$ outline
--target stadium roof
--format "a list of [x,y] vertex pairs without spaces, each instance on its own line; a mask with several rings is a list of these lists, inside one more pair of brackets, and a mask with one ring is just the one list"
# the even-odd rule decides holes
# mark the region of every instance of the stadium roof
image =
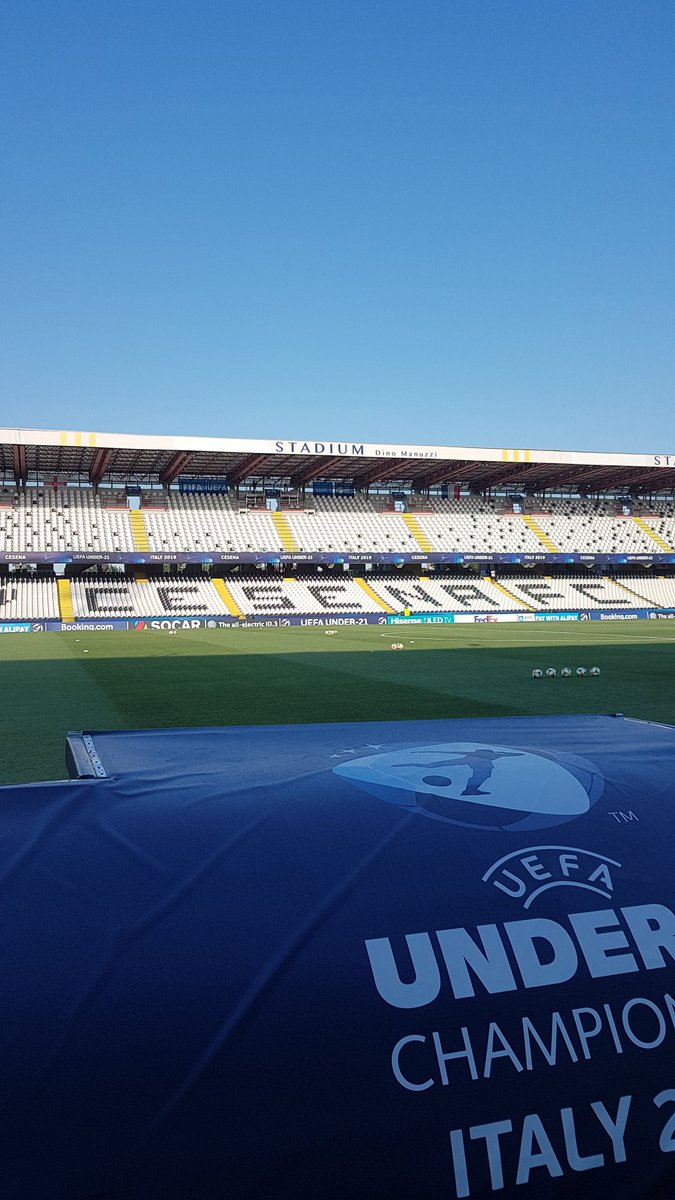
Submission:
[[88,432],[17,429],[0,429],[0,465],[4,478],[20,484],[57,478],[98,483],[105,479],[168,484],[182,477],[222,477],[234,485],[250,478],[284,479],[299,487],[318,479],[343,480],[362,486],[378,483],[406,484],[421,488],[444,482],[468,485],[481,489],[506,488],[537,492],[555,488],[589,492],[622,489],[638,492],[675,491],[675,453],[613,454],[532,449],[399,445],[300,439],[263,440],[198,437],[169,437]]

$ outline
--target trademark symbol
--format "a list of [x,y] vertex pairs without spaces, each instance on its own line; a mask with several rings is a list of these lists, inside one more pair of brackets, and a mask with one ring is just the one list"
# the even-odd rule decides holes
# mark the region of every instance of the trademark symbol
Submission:
[[621,810],[609,812],[608,815],[618,823],[622,823],[639,822],[640,818],[631,810],[627,812]]

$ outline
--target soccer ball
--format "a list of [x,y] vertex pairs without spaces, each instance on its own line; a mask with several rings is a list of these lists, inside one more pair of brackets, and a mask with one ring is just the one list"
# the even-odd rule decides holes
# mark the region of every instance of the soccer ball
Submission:
[[404,647],[403,643],[397,642],[396,643],[392,643],[391,646],[392,650],[402,650],[405,648]]
[[532,672],[532,678],[542,678],[543,674],[542,670],[538,668],[534,668]]
[[587,672],[585,667],[578,667],[576,671],[576,673],[578,677],[582,677],[586,676]]
[[572,673],[572,669],[568,667],[561,668],[561,677],[571,677]]
[[599,676],[600,672],[600,671],[599,667],[595,666],[590,668],[590,675],[593,676]]
[[549,667],[551,668],[546,669],[546,676],[549,678],[555,678],[557,673],[555,668]]

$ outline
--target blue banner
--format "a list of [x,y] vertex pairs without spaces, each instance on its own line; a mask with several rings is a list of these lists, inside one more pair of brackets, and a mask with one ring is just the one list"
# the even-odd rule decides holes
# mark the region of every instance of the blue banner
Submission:
[[5,864],[0,891],[0,1027],[2,1031],[0,1196],[6,1200],[404,1200],[667,1200],[675,1194],[675,898],[673,884],[675,729],[633,720],[589,716],[380,722],[85,734],[70,740],[70,762],[80,779],[0,789],[0,830]]
[[605,621],[616,620],[620,621],[642,619],[675,619],[675,608],[653,609],[641,608],[621,611],[611,610],[590,610],[587,616],[583,618]]
[[126,631],[138,632],[167,630],[228,629],[259,627],[275,628],[298,627],[350,627],[376,624],[383,625],[388,622],[385,613],[326,613],[296,613],[282,616],[275,614],[258,614],[243,618],[222,615],[204,616],[191,616],[187,614],[160,615],[152,617],[121,619],[105,618],[79,618],[71,622],[52,620],[38,622],[6,623],[9,627],[4,630],[0,624],[0,632],[55,632],[70,633]]
[[143,554],[127,552],[26,552],[0,552],[0,564],[43,563],[80,563],[84,564],[119,563],[142,565],[168,563],[213,564],[343,564],[422,564],[429,563],[494,565],[542,564],[553,565],[675,565],[675,555],[665,553],[650,555],[607,555],[514,554],[410,553],[247,552],[227,552],[211,551],[207,553],[152,552]]
[[146,626],[146,619],[90,618],[77,618],[72,622],[63,622],[59,620],[48,620],[31,623],[31,632],[55,632],[75,634],[80,634],[86,632],[120,632],[134,629],[141,632]]
[[427,624],[442,624],[455,622],[455,614],[446,612],[445,613],[431,612],[433,613],[405,614],[387,616],[386,620],[388,625],[395,625],[408,623]]
[[472,612],[436,612],[400,614],[339,612],[279,614],[257,614],[239,618],[220,614],[193,616],[186,614],[124,619],[110,618],[80,618],[68,623],[56,620],[0,622],[0,633],[53,632],[78,633],[85,632],[186,630],[191,629],[229,629],[259,627],[276,628],[299,627],[341,627],[375,625],[422,624],[468,624],[550,622],[598,620],[603,621],[630,621],[646,619],[675,619],[675,609],[620,609],[566,612],[541,612],[493,611],[480,613]]
[[392,615],[387,617],[387,624],[395,625],[407,623],[419,624],[506,623],[541,621],[555,622],[566,621],[577,621],[585,617],[579,611],[555,613],[539,612],[493,611],[487,612],[435,612]]
[[581,614],[577,611],[573,612],[550,613],[546,612],[535,612],[534,617],[535,621],[551,621],[555,622],[566,621],[579,621]]
[[650,614],[649,610],[645,609],[634,609],[618,611],[614,609],[608,610],[590,610],[584,619],[589,619],[603,621],[631,621],[648,618]]
[[179,492],[189,494],[195,493],[202,494],[224,494],[229,492],[229,485],[228,480],[212,478],[181,478],[179,481]]

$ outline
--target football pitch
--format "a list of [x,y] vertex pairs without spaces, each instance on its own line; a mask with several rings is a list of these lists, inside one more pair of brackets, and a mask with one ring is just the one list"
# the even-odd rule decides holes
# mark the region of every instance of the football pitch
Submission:
[[[472,626],[428,625],[341,627],[334,637],[326,637],[324,628],[179,630],[175,636],[162,632],[5,635],[0,638],[2,730],[0,784],[64,778],[64,737],[69,730],[135,729],[193,725],[229,725],[604,712],[675,724],[675,624],[664,620]],[[561,667],[599,666],[600,678],[560,679]],[[556,667],[558,678],[532,680],[532,668]],[[390,649],[395,640],[404,643],[403,653]]]

